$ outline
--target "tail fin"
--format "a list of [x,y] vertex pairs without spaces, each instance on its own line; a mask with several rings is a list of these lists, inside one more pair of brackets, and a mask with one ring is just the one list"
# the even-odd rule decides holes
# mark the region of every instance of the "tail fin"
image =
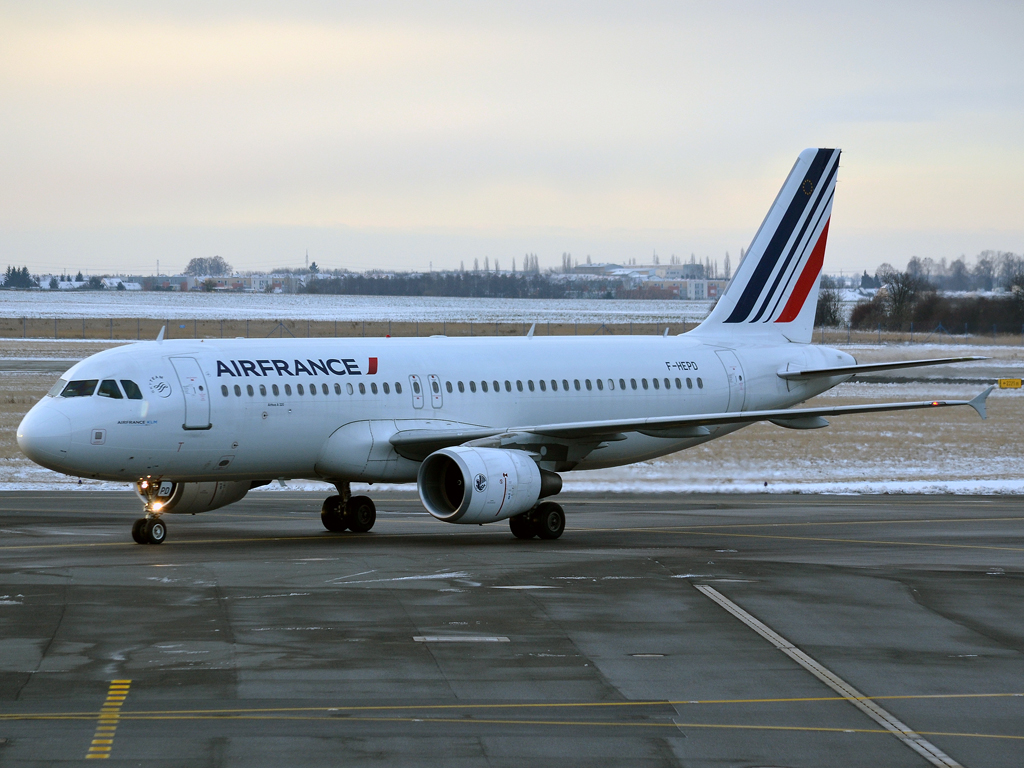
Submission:
[[743,339],[760,336],[805,343],[811,342],[820,275],[822,267],[840,155],[839,149],[806,149],[800,155],[723,295],[709,316],[692,334]]

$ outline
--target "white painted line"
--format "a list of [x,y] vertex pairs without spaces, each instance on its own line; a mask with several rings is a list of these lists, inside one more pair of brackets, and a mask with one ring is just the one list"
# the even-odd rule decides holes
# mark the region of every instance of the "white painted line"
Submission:
[[753,616],[728,599],[712,587],[705,585],[694,585],[695,588],[756,632],[895,736],[909,747],[921,755],[933,765],[945,768],[963,768],[957,762],[864,695]]
[[494,586],[493,589],[522,590],[554,589],[559,587],[539,585],[519,585],[517,586]]
[[499,636],[413,636],[415,642],[427,643],[444,642],[460,642],[464,643],[468,642],[477,643],[506,643],[510,642],[509,637]]

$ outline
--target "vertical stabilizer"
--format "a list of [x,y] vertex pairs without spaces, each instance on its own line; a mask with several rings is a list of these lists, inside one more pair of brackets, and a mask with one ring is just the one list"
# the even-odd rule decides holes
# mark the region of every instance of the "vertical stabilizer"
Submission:
[[810,342],[836,181],[840,149],[811,149],[802,152],[752,242],[727,289],[707,319],[691,333],[735,339],[760,336],[805,343]]

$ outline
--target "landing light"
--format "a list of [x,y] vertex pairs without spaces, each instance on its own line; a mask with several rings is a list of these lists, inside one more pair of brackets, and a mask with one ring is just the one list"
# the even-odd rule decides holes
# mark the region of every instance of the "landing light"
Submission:
[[144,489],[148,488],[149,485],[147,481],[142,481],[140,485],[141,488]]
[[162,508],[163,504],[159,502],[155,502],[152,506],[153,511],[158,511]]

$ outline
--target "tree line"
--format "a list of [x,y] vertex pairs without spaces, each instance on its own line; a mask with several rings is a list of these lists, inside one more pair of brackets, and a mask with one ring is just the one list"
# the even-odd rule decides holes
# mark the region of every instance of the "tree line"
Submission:
[[549,299],[572,298],[583,296],[612,297],[620,281],[591,281],[569,282],[557,281],[536,273],[460,272],[405,273],[380,275],[351,274],[343,277],[323,278],[311,281],[298,290],[303,293],[317,294],[350,295],[466,297],[483,298],[538,298]]

